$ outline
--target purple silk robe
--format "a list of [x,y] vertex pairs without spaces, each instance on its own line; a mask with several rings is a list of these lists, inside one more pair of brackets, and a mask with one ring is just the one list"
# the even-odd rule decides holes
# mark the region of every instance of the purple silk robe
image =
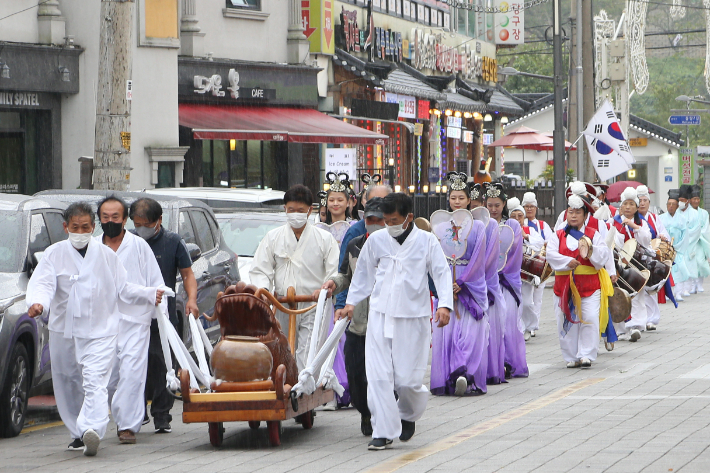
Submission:
[[498,266],[500,251],[500,232],[498,222],[490,218],[486,231],[485,272],[489,305],[487,313],[490,328],[489,333],[487,384],[499,384],[505,382],[505,368],[504,364],[505,352],[504,337],[506,306],[506,302],[499,283]]
[[481,221],[475,221],[467,239],[467,249],[461,260],[469,262],[456,265],[456,282],[462,288],[455,303],[456,312],[452,312],[449,324],[442,328],[437,327],[437,323],[432,322],[432,344],[431,393],[437,395],[453,395],[457,379],[462,376],[467,379],[467,393],[480,394],[487,392],[486,383],[488,364],[488,318],[486,314],[488,307],[488,300],[484,269],[485,265],[484,256],[486,249],[485,229]]
[[521,298],[522,282],[520,276],[520,272],[523,256],[523,245],[522,230],[518,222],[512,218],[504,223],[513,229],[514,235],[513,243],[508,253],[506,263],[499,276],[503,293],[506,301],[505,330],[504,342],[505,348],[505,364],[509,367],[511,377],[528,377],[528,371],[526,356],[524,335],[521,329],[521,313],[522,309]]

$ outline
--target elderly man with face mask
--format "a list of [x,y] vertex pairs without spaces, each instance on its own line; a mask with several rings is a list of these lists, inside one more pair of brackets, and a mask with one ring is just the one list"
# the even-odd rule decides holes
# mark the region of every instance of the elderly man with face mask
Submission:
[[[79,202],[70,205],[64,212],[64,227],[69,239],[49,246],[28,283],[26,299],[29,317],[36,317],[49,310],[49,346],[52,365],[52,382],[59,412],[73,439],[67,449],[76,451],[83,450],[85,456],[95,456],[109,421],[108,385],[116,350],[122,306],[131,308],[138,313],[151,312],[152,306],[160,303],[163,291],[155,287],[146,287],[128,282],[129,277],[115,251],[93,239],[92,234],[95,228],[95,215],[89,203]],[[142,392],[133,393],[142,399]]]
[[[285,225],[269,231],[260,243],[255,253],[252,268],[249,274],[253,285],[264,288],[281,296],[286,295],[288,287],[294,287],[298,295],[311,294],[320,289],[322,285],[338,271],[339,248],[335,238],[329,233],[314,226],[309,220],[313,202],[313,193],[304,185],[295,185],[284,194],[284,201],[287,221]],[[304,314],[298,315],[296,321],[296,351],[295,356],[299,372],[306,367],[309,345],[315,317],[315,309]],[[289,316],[279,311],[276,316],[288,337]],[[311,303],[299,303],[299,309],[307,307]]]

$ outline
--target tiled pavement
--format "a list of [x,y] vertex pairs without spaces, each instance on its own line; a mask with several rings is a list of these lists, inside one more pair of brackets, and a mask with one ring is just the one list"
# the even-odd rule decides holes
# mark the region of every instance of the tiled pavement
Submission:
[[463,398],[431,397],[425,416],[417,423],[417,434],[406,444],[396,441],[393,449],[382,452],[367,452],[367,439],[359,433],[359,416],[354,409],[318,413],[313,430],[307,432],[291,421],[285,423],[281,447],[270,448],[265,427],[252,432],[245,423],[228,423],[223,446],[216,450],[209,443],[206,424],[183,424],[180,419],[181,404],[176,402],[172,434],[156,435],[149,429],[138,435],[138,445],[119,446],[112,423],[97,457],[90,458],[64,450],[70,439],[64,426],[36,430],[13,439],[0,440],[0,472],[11,472],[28,470],[84,472],[221,471],[307,472],[336,471],[405,471],[546,472],[710,472],[710,343],[710,293],[693,296],[676,310],[669,304],[662,307],[662,319],[658,331],[644,334],[638,343],[617,342],[614,352],[601,351],[598,360],[590,370],[566,369],[559,351],[553,317],[551,289],[546,291],[541,329],[529,343],[527,353],[532,375],[500,386],[491,386],[485,396]]

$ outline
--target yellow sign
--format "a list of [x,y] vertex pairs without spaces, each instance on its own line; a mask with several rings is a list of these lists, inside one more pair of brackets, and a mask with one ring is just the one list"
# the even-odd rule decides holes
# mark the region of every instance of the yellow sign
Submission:
[[120,132],[120,134],[122,145],[126,150],[130,152],[131,140],[131,133],[129,132]]
[[304,33],[310,43],[310,53],[334,54],[334,27],[333,16],[334,0],[301,0],[302,6],[302,24],[305,30]]
[[417,136],[422,136],[423,134],[423,123],[416,123],[414,126],[414,135]]
[[648,139],[644,137],[645,138],[631,138],[629,141],[629,145],[632,147],[643,147],[647,146],[648,142]]

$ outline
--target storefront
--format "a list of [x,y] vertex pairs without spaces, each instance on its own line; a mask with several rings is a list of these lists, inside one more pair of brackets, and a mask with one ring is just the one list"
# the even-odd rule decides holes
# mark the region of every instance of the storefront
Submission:
[[317,81],[318,68],[302,66],[179,58],[179,89],[180,145],[190,147],[185,156],[185,185],[190,186],[274,188],[284,190],[296,183],[302,183],[314,190],[320,189],[321,149],[324,144],[369,144],[384,143],[384,136],[352,126],[315,110],[318,104]]
[[79,56],[83,50],[75,48],[42,47],[28,44],[0,43],[0,192],[30,194],[46,189],[62,187],[61,125],[61,94],[76,94],[79,90]]

